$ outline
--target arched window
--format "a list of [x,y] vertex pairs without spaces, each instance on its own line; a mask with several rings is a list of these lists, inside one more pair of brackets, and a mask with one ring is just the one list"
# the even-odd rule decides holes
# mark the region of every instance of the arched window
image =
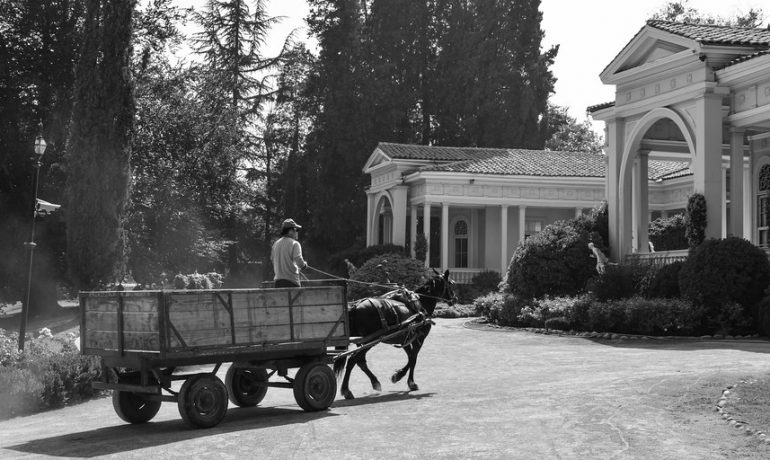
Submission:
[[468,226],[465,220],[458,220],[454,227],[455,267],[460,268],[468,268]]
[[761,168],[759,174],[757,201],[757,242],[760,247],[768,247],[770,240],[770,165],[765,164]]

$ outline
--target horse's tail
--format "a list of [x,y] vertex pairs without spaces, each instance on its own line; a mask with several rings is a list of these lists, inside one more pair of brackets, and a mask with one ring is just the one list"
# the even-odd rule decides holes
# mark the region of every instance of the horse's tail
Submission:
[[337,379],[341,377],[348,359],[347,355],[346,357],[338,359],[334,362],[334,366],[333,369]]

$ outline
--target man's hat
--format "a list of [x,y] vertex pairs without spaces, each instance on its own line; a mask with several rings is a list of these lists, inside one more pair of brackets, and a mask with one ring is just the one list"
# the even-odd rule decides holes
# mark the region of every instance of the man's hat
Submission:
[[283,221],[282,225],[282,229],[293,228],[299,229],[303,227],[299,226],[293,219],[287,219]]

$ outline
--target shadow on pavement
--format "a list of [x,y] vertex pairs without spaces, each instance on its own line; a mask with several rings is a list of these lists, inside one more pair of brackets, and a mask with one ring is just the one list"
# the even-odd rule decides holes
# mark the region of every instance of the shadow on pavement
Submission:
[[421,393],[417,394],[407,391],[402,391],[400,392],[390,392],[386,394],[378,394],[368,395],[361,397],[357,397],[354,399],[343,399],[335,401],[332,407],[348,407],[369,404],[383,403],[408,400],[418,400],[431,397],[436,393]]
[[711,339],[673,338],[625,339],[613,339],[613,340],[590,338],[583,338],[601,345],[619,348],[652,349],[677,350],[682,351],[713,350],[736,350],[754,353],[766,354],[770,354],[770,341],[764,340],[753,340]]
[[[128,424],[33,440],[20,444],[3,448],[31,454],[59,457],[72,457],[87,458],[124,453],[145,448],[165,445],[187,440],[246,430],[253,430],[307,422],[337,415],[330,411],[306,412],[300,409],[268,408],[254,407],[250,408],[230,408],[222,423],[210,429],[196,429],[188,427],[181,419],[134,425]],[[180,451],[168,453],[178,455]]]

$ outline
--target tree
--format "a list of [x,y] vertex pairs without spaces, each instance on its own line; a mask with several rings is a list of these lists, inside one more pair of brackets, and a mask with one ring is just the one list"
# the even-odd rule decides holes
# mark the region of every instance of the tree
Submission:
[[728,18],[710,15],[701,11],[694,7],[690,6],[689,0],[677,0],[668,2],[650,17],[652,19],[695,24],[708,24],[751,28],[758,27],[762,24],[763,14],[762,9],[756,9],[752,8],[743,14],[739,13],[734,16]]
[[[207,95],[211,104],[209,110],[220,118],[220,125],[217,129],[224,131],[227,135],[219,136],[218,155],[227,157],[235,173],[237,169],[245,169],[253,192],[250,203],[241,203],[220,217],[224,235],[233,240],[241,239],[248,240],[260,235],[267,236],[273,211],[271,201],[266,195],[267,180],[270,174],[267,170],[272,166],[271,152],[266,147],[261,136],[264,105],[274,97],[271,72],[275,71],[289,42],[288,37],[280,54],[274,57],[266,57],[261,54],[261,48],[265,43],[268,32],[277,19],[267,16],[264,1],[254,0],[254,12],[250,10],[248,0],[210,0],[205,10],[194,17],[204,30],[196,36],[197,52],[205,58],[201,70],[207,77],[202,93]],[[235,211],[249,207],[260,215],[261,220],[239,225],[239,216]],[[238,247],[232,244],[228,262],[232,267],[238,260]],[[266,256],[267,240],[263,243],[262,254]],[[259,225],[265,228],[263,232],[253,231]],[[247,229],[245,236],[239,229]],[[234,201],[244,199],[243,194]]]
[[549,104],[548,113],[549,121],[548,132],[552,132],[549,139],[545,143],[545,149],[557,151],[584,152],[601,153],[602,149],[602,142],[601,137],[596,134],[588,120],[586,120],[582,123],[578,123],[576,119],[567,114],[567,108]]
[[75,84],[75,102],[67,147],[69,163],[67,209],[67,253],[71,278],[79,288],[93,288],[100,282],[110,281],[124,261],[124,242],[123,227],[130,175],[131,140],[134,112],[133,89],[130,71],[132,16],[135,0],[87,0],[84,28],[85,34],[77,69]]

